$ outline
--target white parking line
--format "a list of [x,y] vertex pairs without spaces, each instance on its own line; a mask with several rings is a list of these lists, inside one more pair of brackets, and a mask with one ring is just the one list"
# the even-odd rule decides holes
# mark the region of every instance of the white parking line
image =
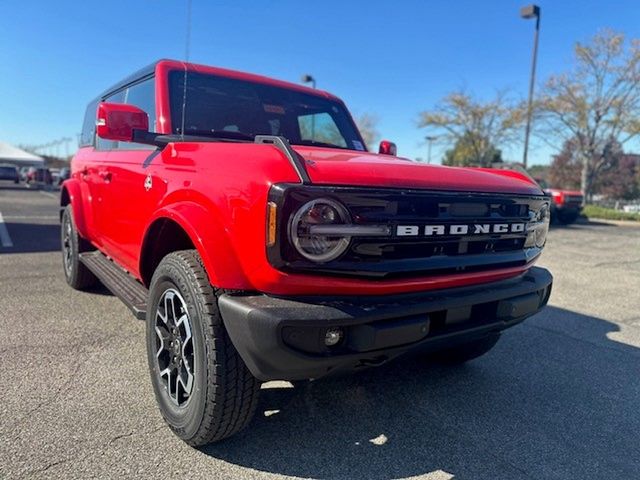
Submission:
[[6,226],[1,212],[0,213],[0,242],[4,248],[5,247],[9,248],[13,247],[13,243],[10,236]]
[[56,199],[58,199],[58,196],[50,192],[45,191],[41,190],[38,191],[43,195]]

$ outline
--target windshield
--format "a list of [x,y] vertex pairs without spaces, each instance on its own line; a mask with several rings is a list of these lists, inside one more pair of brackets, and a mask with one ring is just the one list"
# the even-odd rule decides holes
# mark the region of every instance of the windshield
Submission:
[[542,189],[548,189],[549,187],[548,183],[543,179],[539,178],[535,178],[535,180]]
[[186,97],[184,87],[185,72],[175,71],[169,74],[171,121],[174,134],[182,134],[183,115],[182,108],[184,102],[184,135],[211,135],[250,140],[257,135],[273,135],[284,136],[293,144],[322,146],[364,151],[365,146],[348,113],[341,103],[318,96],[278,87],[201,73],[189,72],[187,76]]

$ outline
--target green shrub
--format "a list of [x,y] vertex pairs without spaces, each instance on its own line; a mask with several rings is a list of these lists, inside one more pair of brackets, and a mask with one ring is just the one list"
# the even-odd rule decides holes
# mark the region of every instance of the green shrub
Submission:
[[640,214],[636,213],[629,213],[619,210],[591,205],[586,205],[583,210],[583,214],[589,218],[613,220],[619,220],[640,221]]

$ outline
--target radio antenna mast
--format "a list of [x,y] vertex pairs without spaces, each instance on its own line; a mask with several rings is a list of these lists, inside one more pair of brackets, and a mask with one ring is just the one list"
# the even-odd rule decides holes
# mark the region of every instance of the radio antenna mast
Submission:
[[182,105],[181,128],[181,135],[183,141],[184,139],[185,128],[186,108],[187,86],[187,68],[186,64],[189,60],[190,48],[191,26],[191,20],[192,0],[186,0],[186,28],[185,51],[184,80],[183,78],[183,100]]

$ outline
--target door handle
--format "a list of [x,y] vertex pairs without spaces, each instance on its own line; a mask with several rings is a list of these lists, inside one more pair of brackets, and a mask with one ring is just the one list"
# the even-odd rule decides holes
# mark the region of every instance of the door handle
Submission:
[[104,182],[106,183],[110,183],[112,178],[112,176],[111,172],[106,171],[103,171],[99,172],[99,175]]

